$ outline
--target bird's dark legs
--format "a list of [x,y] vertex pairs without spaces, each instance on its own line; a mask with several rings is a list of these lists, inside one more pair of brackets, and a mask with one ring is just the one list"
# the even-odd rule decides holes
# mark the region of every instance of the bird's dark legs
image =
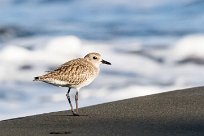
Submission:
[[[66,96],[70,105],[71,109],[72,112],[74,116],[78,116],[78,103],[76,103],[77,110],[76,108],[77,113],[75,113],[72,105],[69,93],[71,89],[72,88],[68,88],[68,90]],[[77,93],[77,100],[78,98],[78,91]],[[76,97],[75,95],[75,99],[76,101]]]
[[76,112],[78,115],[78,92],[77,90],[75,97],[76,108]]
[[69,93],[71,89],[72,88],[68,88],[68,90],[66,96],[70,105],[72,113],[74,114],[73,106],[72,105]]

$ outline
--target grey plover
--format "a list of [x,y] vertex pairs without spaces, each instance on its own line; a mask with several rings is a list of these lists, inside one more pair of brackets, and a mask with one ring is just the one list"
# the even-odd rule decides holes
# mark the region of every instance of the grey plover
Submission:
[[[80,89],[81,88],[91,83],[97,76],[100,70],[99,66],[100,66],[101,63],[111,65],[111,63],[102,59],[100,54],[98,53],[89,53],[83,58],[79,58],[66,62],[56,69],[52,71],[49,71],[47,74],[40,76],[34,78],[34,81],[41,81],[58,86],[64,87],[68,87],[68,90],[66,96],[71,108],[73,115],[79,115],[78,112],[78,93]],[[76,108],[76,113],[74,110],[71,101],[69,93],[70,93],[71,88],[75,88],[76,90],[75,98]]]

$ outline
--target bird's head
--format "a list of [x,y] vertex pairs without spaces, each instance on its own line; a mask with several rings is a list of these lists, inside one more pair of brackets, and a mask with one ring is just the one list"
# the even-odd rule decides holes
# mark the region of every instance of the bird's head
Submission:
[[87,54],[84,58],[85,59],[93,64],[98,67],[99,67],[100,64],[104,64],[111,65],[111,63],[102,59],[101,55],[98,53],[91,53]]

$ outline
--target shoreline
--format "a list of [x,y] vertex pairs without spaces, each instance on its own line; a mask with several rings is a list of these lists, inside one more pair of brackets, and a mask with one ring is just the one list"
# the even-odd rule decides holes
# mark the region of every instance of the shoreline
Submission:
[[186,89],[167,92],[158,94],[139,97],[128,99],[107,103],[92,106],[81,108],[79,110],[81,116],[72,116],[71,111],[63,111],[48,113],[43,114],[12,119],[0,121],[0,127],[2,131],[0,131],[0,135],[11,136],[9,135],[21,136],[25,135],[27,136],[32,135],[41,136],[61,134],[66,135],[113,135],[121,135],[164,136],[169,136],[173,135],[178,136],[184,135],[185,136],[190,136],[194,135],[199,136],[204,135],[204,109],[201,107],[204,107],[204,87],[199,87],[195,88],[190,88]]

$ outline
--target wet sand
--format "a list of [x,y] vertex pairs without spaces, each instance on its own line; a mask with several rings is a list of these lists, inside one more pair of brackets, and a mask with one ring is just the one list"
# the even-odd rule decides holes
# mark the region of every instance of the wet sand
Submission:
[[134,98],[87,107],[79,109],[80,113],[80,116],[72,116],[71,111],[63,111],[44,114],[26,117],[7,120],[0,122],[0,136],[47,136],[58,135],[81,136],[129,136],[204,136],[204,87],[197,87],[188,89],[172,91],[170,92]]

